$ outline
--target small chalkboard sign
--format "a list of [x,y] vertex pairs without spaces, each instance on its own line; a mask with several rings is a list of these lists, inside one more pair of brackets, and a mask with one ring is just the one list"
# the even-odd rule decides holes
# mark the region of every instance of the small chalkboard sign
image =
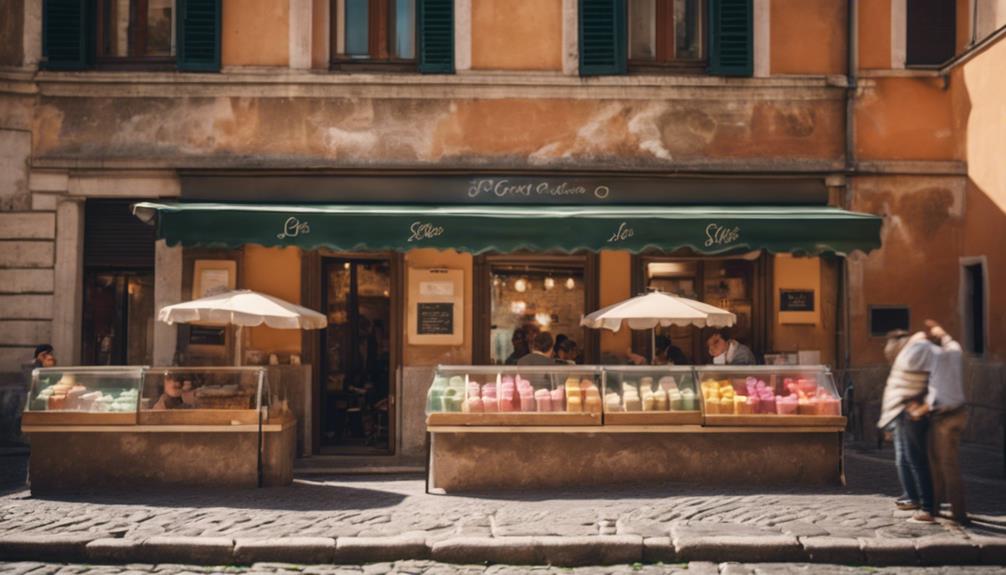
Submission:
[[814,295],[814,290],[780,290],[780,311],[785,312],[813,312],[815,308]]
[[222,346],[226,343],[224,327],[218,327],[191,325],[189,333],[189,345],[209,345]]
[[454,303],[417,303],[417,333],[420,335],[451,335],[454,331]]

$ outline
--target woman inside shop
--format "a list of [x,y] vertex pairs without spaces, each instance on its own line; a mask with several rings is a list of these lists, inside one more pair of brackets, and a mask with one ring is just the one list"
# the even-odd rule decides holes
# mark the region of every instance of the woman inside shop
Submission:
[[[660,335],[655,338],[656,352],[653,362],[654,365],[691,365],[691,361],[684,353],[681,349],[674,345],[670,338]],[[634,353],[630,348],[627,352],[629,363],[636,365],[646,365],[648,362],[644,356]]]
[[577,343],[573,340],[561,334],[557,338],[563,338],[562,341],[555,346],[555,360],[557,364],[564,365],[575,365],[577,357],[579,353]]
[[713,364],[730,365],[754,365],[758,363],[755,355],[749,347],[731,338],[728,331],[724,329],[720,329],[711,333],[706,340],[707,348]]

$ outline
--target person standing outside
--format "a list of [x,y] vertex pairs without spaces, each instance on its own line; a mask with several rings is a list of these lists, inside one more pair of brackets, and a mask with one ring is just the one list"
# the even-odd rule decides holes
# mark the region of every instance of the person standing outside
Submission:
[[959,450],[961,437],[967,422],[966,402],[963,386],[963,349],[936,321],[928,320],[926,325],[930,339],[937,347],[924,401],[911,404],[907,408],[914,419],[929,418],[929,458],[933,489],[933,508],[938,514],[941,501],[945,499],[951,504],[951,517],[960,524],[966,524],[968,520],[966,511],[964,490],[959,461]]
[[878,428],[886,429],[893,424],[896,468],[903,491],[895,503],[898,508],[904,510],[920,510],[911,519],[917,522],[934,522],[933,514],[935,510],[932,480],[930,473],[927,443],[930,420],[926,417],[915,417],[912,413],[927,395],[929,378],[934,367],[936,346],[929,341],[926,333],[921,331],[910,335],[905,329],[888,332],[884,355],[892,366],[883,392],[880,418],[877,424]]

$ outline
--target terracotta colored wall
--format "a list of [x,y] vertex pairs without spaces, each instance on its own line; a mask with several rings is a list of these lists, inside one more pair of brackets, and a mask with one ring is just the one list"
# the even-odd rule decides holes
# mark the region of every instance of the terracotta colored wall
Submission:
[[221,32],[222,66],[287,66],[289,58],[289,2],[285,0],[223,0],[223,19]]
[[987,348],[990,354],[997,359],[1006,358],[1006,248],[1006,148],[1006,76],[1002,72],[1006,67],[1006,42],[1001,41],[964,66],[963,76],[968,98],[966,139],[969,182],[967,198],[967,207],[962,256],[986,256],[987,264],[989,308],[987,318],[989,329]]
[[860,2],[858,8],[858,24],[859,32],[858,36],[859,64],[860,69],[889,69],[891,65],[891,0],[871,0],[867,2]]
[[496,70],[562,70],[562,0],[475,0],[471,6],[471,69]]
[[845,73],[846,51],[846,23],[847,11],[846,0],[772,0],[770,25],[771,31],[771,74],[806,74],[821,75]]
[[[244,251],[243,267],[244,273],[244,288],[253,290],[299,304],[301,295],[301,251],[296,248],[266,248],[256,245],[246,245]],[[262,326],[250,328],[246,342],[246,349],[258,349],[267,353],[276,352],[300,353],[302,334],[300,330],[282,330]]]
[[943,89],[941,80],[937,78],[908,78],[873,78],[857,101],[856,116],[856,155],[862,160],[884,159],[893,160],[946,160],[961,159],[963,155],[951,100],[951,91]]
[[[411,367],[420,366],[435,366],[439,364],[452,365],[464,365],[472,363],[473,289],[473,259],[471,255],[450,250],[439,251],[435,249],[414,249],[405,254],[406,268],[436,268],[463,269],[465,278],[464,283],[464,343],[460,346],[427,346],[409,345],[407,339],[403,344],[403,364]],[[410,303],[407,299],[405,305],[407,310]]]
[[959,333],[958,285],[959,281],[959,257],[962,243],[966,202],[966,179],[962,177],[889,176],[884,177],[860,176],[853,181],[852,210],[885,215],[881,248],[866,256],[857,252],[849,257],[850,306],[852,325],[852,356],[854,365],[883,364],[883,338],[869,336],[868,309],[870,305],[908,305],[913,328],[921,328],[924,319],[933,318],[943,322],[952,333]]
[[[631,289],[631,253],[622,251],[600,251],[599,288],[599,308],[614,304],[627,299],[632,296]],[[631,331],[626,326],[618,332],[612,332],[608,330],[601,330],[600,347],[600,354],[611,353],[624,358],[626,349],[631,347]]]

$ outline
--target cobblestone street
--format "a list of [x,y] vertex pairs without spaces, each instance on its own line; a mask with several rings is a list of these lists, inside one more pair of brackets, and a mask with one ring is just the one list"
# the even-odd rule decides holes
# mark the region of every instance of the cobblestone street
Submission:
[[[669,531],[702,531],[710,529],[721,535],[786,534],[795,536],[878,537],[908,538],[944,534],[965,534],[952,524],[930,525],[907,523],[910,513],[895,510],[891,500],[898,490],[892,463],[883,455],[851,453],[847,455],[848,487],[839,487],[717,490],[693,486],[669,485],[531,493],[522,492],[451,495],[425,495],[421,479],[413,477],[353,477],[300,479],[292,487],[251,490],[135,490],[128,493],[101,493],[61,498],[32,498],[26,489],[15,489],[0,498],[0,534],[50,534],[95,532],[131,540],[164,535],[243,538],[284,537],[382,537],[420,534],[433,539],[462,535],[481,536],[561,535],[566,536],[618,535],[667,536]],[[1006,481],[987,477],[968,477],[968,494],[975,525],[966,532],[984,535],[1006,535]]]
[[[217,542],[274,541],[290,538],[315,544],[320,541],[394,542],[400,552],[389,559],[437,557],[436,546],[474,540],[492,546],[492,541],[536,545],[541,541],[575,541],[590,546],[606,536],[616,547],[629,538],[668,548],[677,560],[704,558],[772,561],[779,556],[747,557],[758,541],[795,545],[798,540],[809,554],[808,541],[859,543],[854,558],[834,561],[846,563],[897,564],[902,560],[927,564],[978,562],[977,550],[983,540],[1006,549],[1006,482],[989,472],[966,477],[974,524],[965,529],[947,521],[927,525],[908,522],[909,512],[897,511],[891,503],[898,486],[889,452],[848,451],[846,461],[849,486],[732,490],[675,485],[632,486],[604,489],[447,495],[425,494],[421,478],[376,476],[301,478],[292,487],[252,490],[133,490],[127,493],[98,493],[57,498],[33,498],[25,488],[14,488],[0,498],[0,543],[21,537],[53,537],[53,541],[91,539],[140,543],[151,538],[178,537]],[[722,556],[713,548],[683,557],[681,542],[711,540],[748,546],[746,551],[733,550]],[[459,568],[425,564],[401,564],[404,572],[444,573],[467,572]],[[550,555],[539,548],[515,563],[529,563]],[[995,452],[978,448],[967,451],[968,458],[989,459]],[[483,557],[469,546],[455,562],[466,562],[468,557]],[[974,558],[957,557],[958,549],[948,543],[976,551]],[[47,565],[38,573],[72,572]],[[660,556],[643,552],[643,558],[652,564]],[[878,544],[886,547],[875,556],[869,550]],[[248,565],[260,560],[236,561]],[[982,563],[990,562],[982,550]],[[507,557],[501,550],[494,557]]]

